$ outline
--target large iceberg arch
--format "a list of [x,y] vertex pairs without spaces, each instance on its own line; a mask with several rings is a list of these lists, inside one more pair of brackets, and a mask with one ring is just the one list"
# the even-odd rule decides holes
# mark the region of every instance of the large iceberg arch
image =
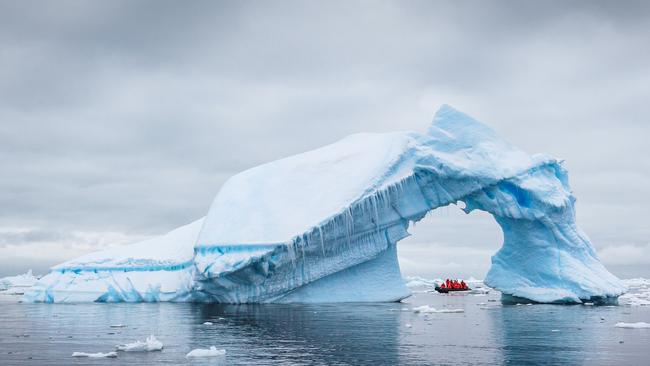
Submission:
[[[193,253],[185,252],[179,270],[151,267],[143,276],[147,296],[142,296],[142,286],[130,286],[127,290],[101,289],[97,301],[186,300],[234,303],[291,302],[396,301],[408,296],[409,292],[402,282],[396,252],[396,243],[408,235],[409,225],[420,220],[430,211],[442,206],[464,202],[466,212],[477,209],[491,213],[504,232],[504,245],[493,257],[486,283],[508,295],[543,302],[573,303],[614,299],[625,290],[621,282],[602,265],[587,237],[575,224],[574,199],[569,188],[567,174],[560,161],[545,155],[530,156],[499,137],[488,127],[448,106],[442,106],[427,133],[405,132],[354,135],[322,148],[255,167],[231,177],[218,193],[199,231],[197,223],[183,246],[193,245]],[[56,267],[28,297],[40,301],[65,301],[52,295],[52,289],[65,282],[53,279],[66,266]],[[166,270],[184,278],[169,285],[170,291],[161,291],[159,275]],[[65,290],[76,294],[76,283]],[[82,259],[89,269],[97,267]],[[71,271],[70,276],[88,275]],[[147,245],[154,250],[155,240]]]

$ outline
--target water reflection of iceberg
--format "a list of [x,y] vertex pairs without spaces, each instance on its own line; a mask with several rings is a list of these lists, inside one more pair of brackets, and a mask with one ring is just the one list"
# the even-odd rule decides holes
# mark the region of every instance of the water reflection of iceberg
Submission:
[[255,352],[243,352],[237,355],[237,362],[254,364],[267,363],[271,354],[278,358],[278,352],[282,355],[278,362],[299,363],[318,360],[319,364],[386,365],[399,364],[398,340],[399,336],[400,313],[388,309],[396,306],[387,304],[327,305],[311,305],[307,304],[277,305],[270,304],[258,305],[194,304],[197,324],[216,320],[228,325],[214,330],[219,339],[237,341],[236,347],[255,349]]
[[592,331],[591,327],[584,325],[585,322],[594,322],[593,315],[586,313],[582,306],[566,307],[558,307],[554,305],[505,305],[502,307],[487,311],[496,339],[502,342],[500,348],[503,355],[503,363],[515,365],[537,365],[541,364],[554,365],[560,364],[569,365],[582,364],[588,355],[598,337],[594,334],[584,334]]

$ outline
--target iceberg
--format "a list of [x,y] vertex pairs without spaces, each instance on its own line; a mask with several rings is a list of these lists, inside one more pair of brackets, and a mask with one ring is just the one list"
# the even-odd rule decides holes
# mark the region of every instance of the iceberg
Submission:
[[21,295],[36,283],[38,279],[33,274],[31,268],[27,273],[19,275],[0,278],[0,294],[15,295]]
[[585,233],[577,227],[575,216],[575,202],[562,161],[543,154],[529,155],[498,136],[491,128],[448,106],[443,106],[426,132],[369,133],[352,135],[328,146],[268,163],[242,172],[230,178],[217,194],[205,218],[161,237],[127,247],[93,254],[56,266],[25,295],[28,300],[54,302],[79,301],[199,301],[229,303],[354,302],[398,301],[411,295],[401,276],[397,255],[397,242],[409,235],[408,228],[436,208],[455,204],[467,212],[481,210],[491,213],[504,232],[504,245],[492,258],[492,264],[484,283],[510,297],[546,303],[610,302],[625,292],[625,285],[603,266]]

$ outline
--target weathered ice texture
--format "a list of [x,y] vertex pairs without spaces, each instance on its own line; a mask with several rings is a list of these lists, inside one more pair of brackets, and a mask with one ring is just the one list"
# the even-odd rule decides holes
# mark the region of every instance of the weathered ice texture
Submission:
[[[234,303],[269,302],[314,302],[395,301],[410,295],[402,281],[396,254],[396,243],[408,235],[409,225],[422,219],[429,211],[445,205],[464,203],[466,213],[477,208],[491,213],[502,228],[504,235],[503,247],[494,255],[486,283],[507,295],[542,302],[572,303],[613,300],[625,290],[621,282],[603,267],[587,237],[575,224],[574,200],[568,184],[567,173],[558,160],[545,155],[528,155],[497,136],[490,128],[447,106],[442,106],[426,133],[405,132],[353,135],[331,145],[249,169],[230,178],[218,193],[200,229],[200,221],[182,229],[185,234],[170,241],[175,231],[159,239],[137,244],[136,256],[110,252],[89,256],[57,266],[34,287],[26,298],[35,301],[208,301]],[[168,258],[164,267],[149,258],[160,248],[173,245],[179,247],[177,258]]]

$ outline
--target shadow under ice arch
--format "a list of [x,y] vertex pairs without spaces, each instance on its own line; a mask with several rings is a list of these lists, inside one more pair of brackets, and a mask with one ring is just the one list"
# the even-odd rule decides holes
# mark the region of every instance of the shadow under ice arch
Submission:
[[426,134],[404,133],[355,135],[323,148],[260,166],[239,174],[226,183],[213,203],[197,242],[198,294],[206,301],[241,302],[395,301],[410,295],[402,281],[396,254],[396,243],[408,235],[409,224],[421,220],[430,210],[463,201],[467,212],[477,209],[491,213],[503,229],[504,245],[493,257],[486,283],[506,294],[541,302],[574,302],[607,300],[618,296],[625,290],[619,280],[603,267],[588,239],[575,223],[574,200],[568,184],[567,173],[559,161],[544,155],[529,156],[497,136],[490,128],[447,106],[443,106]]
[[575,224],[574,202],[566,172],[560,161],[545,155],[528,155],[501,138],[490,128],[451,107],[442,106],[426,133],[404,132],[353,135],[325,147],[258,166],[231,177],[222,187],[205,218],[154,239],[85,256],[56,266],[26,294],[26,300],[52,302],[98,301],[207,301],[229,303],[292,302],[360,302],[395,301],[410,295],[402,280],[396,253],[396,244],[408,234],[409,224],[421,220],[430,210],[464,201],[466,213],[476,209],[491,213],[503,230],[504,245],[492,258],[492,265],[484,282],[506,294],[541,302],[574,303],[614,299],[625,290],[621,282],[603,267],[587,237]]

